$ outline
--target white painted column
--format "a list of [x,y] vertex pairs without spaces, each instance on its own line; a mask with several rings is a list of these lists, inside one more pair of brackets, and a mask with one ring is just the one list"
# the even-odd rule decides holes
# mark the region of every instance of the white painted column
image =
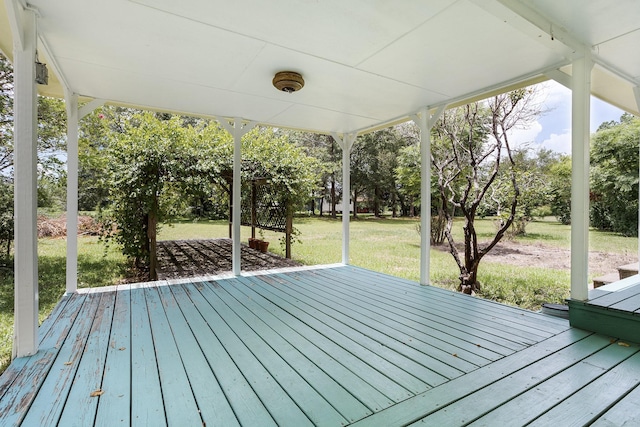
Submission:
[[[354,144],[357,134],[344,134],[342,138],[333,132],[333,137],[342,149],[343,182],[342,183],[343,188],[342,199],[342,228],[343,232],[342,241],[342,262],[345,266],[349,264],[350,227],[350,210],[351,206],[350,199],[350,154]],[[356,202],[354,199],[353,204],[353,209],[356,210]]]
[[233,172],[232,195],[233,204],[232,207],[232,270],[234,275],[239,276],[241,273],[241,218],[241,143],[242,136],[241,127],[242,124],[241,119],[237,118],[234,121],[233,138],[234,136]]
[[589,209],[589,180],[590,108],[591,72],[594,63],[587,52],[584,57],[573,61],[572,68],[572,180],[571,203],[571,299],[586,301],[588,297]]
[[66,293],[73,293],[77,291],[78,273],[77,264],[78,258],[78,175],[79,165],[78,142],[79,110],[78,112],[78,98],[77,94],[66,91],[65,97],[67,116],[67,201],[66,224],[67,228],[66,269]]
[[430,242],[431,232],[431,149],[430,130],[442,114],[446,106],[439,107],[435,114],[431,116],[426,108],[411,118],[420,129],[420,147],[421,169],[421,231],[420,235],[421,239],[420,264],[420,285],[428,285],[430,280],[430,252],[431,246]]
[[243,125],[242,118],[235,118],[233,125],[222,119],[218,122],[234,137],[232,198],[233,198],[232,213],[232,273],[238,277],[241,273],[241,172],[241,162],[242,158],[241,149],[241,144],[242,136],[250,131],[258,123],[252,122]]
[[14,33],[14,104],[14,169],[15,183],[14,187],[15,267],[14,285],[15,289],[15,306],[13,358],[36,354],[38,346],[37,334],[38,326],[38,270],[37,247],[37,95],[35,79],[36,29],[36,18],[33,11],[23,10],[18,21],[21,38]]

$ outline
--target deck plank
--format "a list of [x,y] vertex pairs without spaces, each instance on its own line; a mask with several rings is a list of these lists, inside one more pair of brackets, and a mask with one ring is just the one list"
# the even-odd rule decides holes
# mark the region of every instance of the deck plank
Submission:
[[567,348],[593,334],[592,333],[576,329],[570,329],[553,337],[525,349],[517,353],[499,360],[490,365],[484,367],[406,400],[353,424],[354,427],[378,427],[403,426],[422,419],[454,401],[461,399],[508,376],[512,373],[522,369],[543,359],[549,355]]
[[[293,400],[255,356],[237,336],[201,293],[194,286],[184,287],[185,289],[196,307],[208,323],[215,328],[214,332],[227,352],[249,381],[259,398],[276,422],[280,425],[305,426],[313,424]],[[199,289],[205,289],[200,284]]]
[[552,425],[575,426],[587,425],[594,421],[614,404],[621,399],[632,389],[640,384],[640,351],[630,357],[576,393],[572,395],[529,425],[536,426],[547,426]]
[[[228,289],[236,287],[235,283],[221,283],[221,288],[215,288],[217,296],[229,307],[276,353],[306,382],[314,389],[334,408],[348,421],[354,421],[372,413],[369,409],[320,367],[315,364],[306,354],[310,350],[309,346],[306,351],[298,349],[287,341],[287,336],[282,336],[267,323],[266,319],[270,313],[255,306],[250,309],[245,306],[251,302],[246,298],[239,298],[232,296]],[[256,354],[260,354],[259,350]]]
[[639,293],[609,306],[610,309],[614,309],[633,313],[634,312],[638,312],[640,309],[640,291]]
[[[407,285],[400,287],[389,287],[383,281],[371,282],[372,278],[361,276],[360,281],[356,281],[352,284],[344,284],[359,289],[363,292],[375,292],[391,301],[396,301],[402,305],[422,311],[428,306],[430,314],[441,319],[445,319],[449,325],[463,329],[469,334],[484,338],[489,342],[494,342],[511,350],[509,354],[523,348],[548,336],[533,335],[528,333],[523,334],[516,326],[517,315],[511,317],[514,327],[507,327],[508,321],[502,317],[498,318],[491,315],[489,309],[492,305],[482,306],[490,301],[477,301],[472,297],[464,295],[458,295],[470,301],[468,308],[463,302],[458,301],[455,293],[449,292],[441,295],[434,287],[419,288],[417,284]],[[333,280],[330,275],[326,280]]]
[[[397,292],[386,291],[379,286],[371,285],[367,286],[358,282],[344,283],[340,282],[344,293],[352,289],[354,293],[359,294],[363,298],[368,298],[380,307],[383,312],[390,311],[402,318],[407,318],[419,329],[426,329],[440,336],[444,335],[444,340],[451,340],[458,345],[470,344],[477,349],[481,356],[496,360],[506,355],[511,354],[516,350],[524,348],[523,344],[516,344],[502,337],[478,329],[472,324],[462,325],[457,320],[432,313],[432,311],[437,309],[437,305],[423,294],[420,298],[402,299]],[[323,283],[332,283],[325,279]]]
[[[524,425],[546,412],[565,398],[580,390],[615,366],[635,353],[639,349],[621,347],[614,343],[607,346],[547,380],[531,388],[526,392],[502,404],[496,399],[496,404],[501,404],[497,408],[483,416],[470,425],[475,426],[506,426]],[[513,418],[516,413],[518,418]]]
[[[236,335],[287,392],[300,408],[315,425],[332,426],[346,424],[348,420],[341,413],[338,408],[347,413],[349,418],[361,418],[367,410],[314,365],[310,363],[301,366],[304,377],[291,364],[300,363],[304,360],[304,356],[294,349],[285,345],[277,350],[284,352],[289,351],[293,353],[290,357],[281,354],[269,345],[276,343],[261,334],[268,334],[268,328],[260,328],[260,320],[248,312],[241,310],[237,301],[223,297],[226,293],[222,288],[220,282],[206,283],[201,292]],[[320,388],[324,388],[325,394],[314,388],[315,383]],[[248,317],[240,316],[240,312]],[[276,336],[270,337],[277,340]],[[285,344],[284,340],[279,344]]]
[[407,371],[407,366],[416,367],[416,363],[370,339],[357,331],[347,328],[342,324],[318,310],[313,306],[297,300],[268,283],[264,281],[264,276],[259,278],[255,277],[247,278],[253,286],[253,290],[288,312],[306,324],[362,360],[375,367],[380,372],[397,383],[408,391],[404,397],[409,397],[414,394],[432,388],[427,383]]
[[632,390],[614,406],[608,410],[591,425],[594,427],[616,427],[625,425],[626,426],[636,426],[640,425],[640,386],[637,386]]
[[588,301],[589,305],[601,307],[609,307],[614,304],[619,303],[629,298],[631,298],[640,294],[640,285],[635,285],[630,287],[603,295],[596,298]]
[[164,407],[168,425],[172,426],[179,425],[194,426],[201,425],[202,421],[199,409],[192,391],[191,385],[187,377],[183,362],[167,317],[167,311],[177,310],[176,302],[170,299],[161,300],[157,287],[144,289],[155,350]]
[[239,423],[216,378],[189,326],[169,286],[158,288],[165,307],[176,307],[167,311],[167,316],[192,390],[202,417],[203,426],[239,426]]
[[166,426],[166,418],[154,345],[149,318],[149,311],[143,289],[132,287],[131,292],[131,378],[131,426]]
[[116,292],[106,292],[101,294],[100,300],[88,338],[82,353],[80,363],[73,379],[73,383],[68,395],[58,423],[62,426],[94,426],[99,397],[90,394],[102,388],[103,373],[109,341],[109,335],[113,317]]
[[[366,388],[356,388],[355,390],[362,394],[363,401],[369,402],[369,406],[375,410],[414,395],[401,386],[390,377],[384,374],[384,366],[381,370],[372,360],[375,355],[368,353],[366,349],[354,346],[350,346],[338,336],[335,342],[329,329],[328,337],[295,316],[277,304],[261,295],[252,283],[245,278],[238,278],[238,281],[246,286],[238,287],[239,291],[243,292],[249,299],[257,302],[268,311],[272,312],[280,321],[299,335],[312,343],[316,348],[338,360],[341,365],[353,374],[347,374],[342,378],[347,379],[355,377],[360,380],[353,383],[357,385],[364,382],[374,390]],[[311,353],[311,355],[320,355],[320,353]],[[337,365],[338,372],[343,372]],[[286,305],[286,301],[281,304]]]
[[567,329],[567,322],[563,319],[542,315],[531,311],[485,299],[429,285],[420,285],[416,282],[352,266],[346,266],[346,271],[335,269],[327,274],[340,274],[347,277],[352,273],[357,272],[364,277],[373,277],[388,288],[402,289],[409,295],[421,294],[425,293],[433,297],[445,297],[450,304],[459,307],[480,308],[493,318],[505,320],[507,325],[512,324],[517,327],[522,327],[535,333],[554,334]]
[[[479,367],[464,360],[453,354],[434,347],[415,339],[410,339],[406,331],[400,331],[381,322],[379,317],[369,320],[364,316],[356,314],[358,301],[345,307],[344,298],[336,298],[324,288],[320,289],[306,281],[292,279],[285,274],[278,277],[285,286],[289,294],[299,299],[302,294],[305,300],[317,308],[322,305],[326,307],[322,311],[344,324],[359,331],[366,336],[375,341],[402,354],[431,371],[421,379],[428,381],[430,385],[436,385],[443,382],[442,376],[447,381]],[[370,306],[364,313],[372,313]],[[437,373],[439,377],[434,377],[432,373]]]
[[[361,276],[365,282],[374,280],[385,287],[398,290],[408,297],[414,296],[419,297],[427,293],[431,299],[444,302],[443,313],[454,312],[466,319],[470,316],[476,321],[512,335],[517,335],[527,340],[526,342],[534,341],[554,334],[567,328],[562,323],[555,319],[548,319],[532,312],[516,308],[511,308],[495,302],[431,286],[421,286],[416,283],[355,267],[349,266],[344,269],[336,269],[320,272],[331,278],[337,276],[356,278]],[[538,317],[537,322],[528,321],[533,317]],[[517,312],[520,316],[513,316]]]
[[[24,425],[43,426],[56,426],[64,406],[85,346],[101,296],[97,294],[89,294],[86,299],[67,337],[58,351],[49,371],[23,420]],[[51,396],[56,396],[55,400],[51,402]]]
[[102,385],[103,394],[98,399],[95,427],[129,426],[131,422],[131,401],[130,397],[131,379],[131,291],[127,289],[117,289],[114,311],[105,364]]
[[[212,323],[208,323],[190,298],[186,289],[190,289],[192,293],[198,293],[194,284],[172,285],[170,289],[179,306],[190,330],[206,361],[219,384],[228,402],[241,425],[252,426],[250,425],[276,426],[275,422],[251,386],[249,380],[245,377],[212,330],[216,326]],[[183,338],[188,337],[187,333]]]
[[[44,328],[39,329],[39,351],[34,355],[14,359],[0,377],[0,413],[7,413],[12,411],[11,407],[15,402],[15,392],[21,389],[21,385],[12,386],[16,380],[22,382],[23,378],[27,379],[23,383],[39,385],[40,381],[35,377],[34,366],[42,370],[42,366],[48,366],[59,345],[64,339],[84,301],[84,296],[80,297],[65,295],[54,309],[49,317],[43,322]],[[5,393],[11,389],[13,395],[4,397]]]
[[[419,323],[406,317],[405,313],[401,310],[370,297],[369,292],[357,292],[348,287],[337,285],[331,282],[320,282],[315,279],[308,279],[308,282],[315,285],[314,293],[321,292],[338,306],[343,307],[345,314],[349,313],[375,327],[380,331],[393,336],[398,340],[428,354],[433,357],[443,357],[457,369],[463,372],[468,372],[499,358],[502,356],[467,341],[457,340],[448,333],[435,330],[432,324]],[[304,281],[305,276],[293,273],[284,275],[296,281]],[[456,359],[451,359],[451,354],[456,354]],[[322,285],[321,289],[316,287]]]
[[[428,425],[463,425],[534,387],[546,380],[569,368],[590,355],[610,345],[609,338],[597,335],[593,335],[535,362],[499,381],[480,389],[461,399],[457,399],[445,408],[438,411],[419,421]],[[555,425],[565,425],[561,423]]]

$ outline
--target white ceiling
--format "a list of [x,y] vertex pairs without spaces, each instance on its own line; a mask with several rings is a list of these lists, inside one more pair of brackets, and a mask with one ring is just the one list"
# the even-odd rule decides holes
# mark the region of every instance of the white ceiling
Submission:
[[[422,108],[462,102],[514,84],[538,81],[583,54],[583,49],[592,53],[598,65],[593,77],[595,94],[630,112],[639,112],[632,90],[640,81],[640,0],[314,0],[245,0],[223,1],[199,0],[30,0],[30,4],[39,10],[38,29],[42,41],[40,50],[60,82],[84,97],[105,99],[114,103],[205,116],[242,118],[276,126],[324,132],[361,132],[405,119]],[[297,94],[278,92],[271,84],[274,73],[286,70],[301,72],[307,85]],[[0,29],[0,48],[10,55],[11,33]],[[43,92],[62,96],[62,89],[54,80]],[[7,12],[1,8],[0,27],[7,18]]]

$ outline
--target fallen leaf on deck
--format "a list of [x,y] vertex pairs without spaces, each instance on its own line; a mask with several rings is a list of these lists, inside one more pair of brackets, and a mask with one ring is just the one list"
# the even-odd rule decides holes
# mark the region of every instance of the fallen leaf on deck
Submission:
[[618,345],[626,347],[627,347],[631,346],[627,343],[623,342],[619,341],[621,342],[618,342]]
[[90,397],[96,397],[100,396],[105,393],[104,392],[102,389],[98,389],[92,392],[91,391]]
[[455,357],[457,357],[459,356],[455,353],[453,353],[454,358]]
[[122,351],[126,349],[125,347],[120,347],[118,350]]
[[65,362],[64,365],[68,365],[66,366],[71,365],[72,365],[73,362],[71,361],[67,361],[69,362]]

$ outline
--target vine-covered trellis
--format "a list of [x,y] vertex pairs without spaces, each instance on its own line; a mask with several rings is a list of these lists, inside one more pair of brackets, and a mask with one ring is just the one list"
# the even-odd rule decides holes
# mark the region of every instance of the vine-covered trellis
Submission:
[[[287,205],[286,201],[277,199],[278,194],[273,188],[270,182],[264,178],[253,178],[250,182],[250,187],[243,185],[243,189],[241,201],[241,225],[247,226],[251,226],[251,237],[255,238],[255,228],[285,233],[285,254],[286,258],[291,258],[291,240],[293,228],[293,216],[291,210]],[[231,228],[232,209],[233,201],[230,199],[230,232]],[[226,180],[232,181],[231,175]],[[230,189],[233,182],[229,182]]]

